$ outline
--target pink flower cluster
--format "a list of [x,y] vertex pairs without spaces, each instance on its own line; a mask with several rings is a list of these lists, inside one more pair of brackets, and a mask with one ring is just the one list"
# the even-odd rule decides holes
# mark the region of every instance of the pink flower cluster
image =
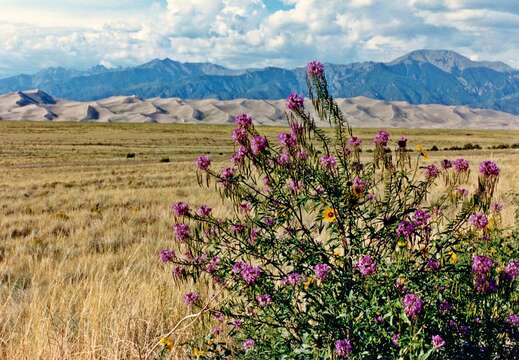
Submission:
[[472,214],[469,218],[469,220],[470,224],[477,228],[481,230],[486,228],[489,222],[487,216],[483,213],[480,212]]
[[461,158],[454,160],[453,164],[456,172],[459,173],[467,172],[469,169],[469,163],[466,159],[462,158]]
[[303,109],[304,105],[304,100],[303,96],[298,95],[297,93],[293,92],[288,97],[286,103],[286,105],[289,110],[296,111]]
[[390,134],[386,131],[384,130],[380,130],[375,136],[373,139],[373,143],[376,145],[384,147],[387,146],[390,138]]
[[173,228],[174,228],[175,235],[178,241],[183,242],[187,240],[190,236],[190,230],[188,225],[183,223],[176,223],[178,224],[174,224]]
[[413,319],[417,317],[417,315],[421,313],[423,309],[423,302],[417,295],[410,293],[405,295],[403,300],[404,310],[405,314],[410,318]]
[[179,203],[174,203],[171,207],[172,211],[174,214],[174,215],[179,217],[186,216],[189,214],[189,206],[187,203],[183,202],[177,202]]
[[194,292],[189,292],[184,295],[184,303],[189,306],[193,305],[194,304],[198,301],[200,297],[198,293]]
[[204,155],[202,155],[197,158],[196,163],[197,167],[201,170],[206,171],[208,170],[211,164],[211,161],[208,156]]
[[492,161],[488,160],[481,162],[479,169],[481,175],[488,178],[491,177],[495,177],[499,176],[500,172],[500,170],[496,163]]
[[344,358],[348,358],[353,349],[352,350],[352,345],[350,340],[348,339],[340,339],[335,342],[335,352],[338,357]]
[[377,266],[376,262],[372,259],[372,257],[368,255],[363,255],[357,263],[356,266],[357,268],[363,276],[368,276],[373,274],[376,272]]
[[261,268],[257,266],[253,266],[242,261],[238,261],[233,265],[232,272],[235,274],[239,274],[242,278],[248,285],[252,285],[258,280],[262,273]]
[[325,155],[320,158],[320,162],[322,166],[328,169],[332,169],[336,168],[337,164],[337,161],[335,157],[331,155]]
[[237,115],[235,118],[235,123],[238,127],[243,128],[249,128],[252,124],[253,120],[251,116],[247,114],[244,113],[244,114]]
[[327,264],[323,264],[318,264],[314,266],[314,271],[316,278],[322,281],[324,281],[327,277],[328,276],[330,271],[331,271],[331,267]]
[[307,66],[307,73],[309,76],[316,77],[321,77],[324,73],[324,65],[318,61],[311,61]]
[[302,282],[302,275],[297,272],[292,272],[282,279],[281,284],[284,285],[288,285],[295,286]]
[[430,164],[425,167],[425,174],[426,178],[430,180],[435,178],[439,176],[440,172],[439,168],[434,164]]

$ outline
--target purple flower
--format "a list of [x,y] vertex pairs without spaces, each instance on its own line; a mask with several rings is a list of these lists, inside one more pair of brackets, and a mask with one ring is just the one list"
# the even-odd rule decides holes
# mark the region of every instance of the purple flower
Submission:
[[469,162],[463,158],[459,158],[459,159],[454,160],[453,164],[456,172],[459,173],[467,172],[469,169]]
[[189,306],[193,305],[194,304],[198,301],[200,297],[198,293],[194,292],[189,292],[185,294],[183,300],[184,298],[184,303]]
[[247,265],[245,262],[241,261],[236,261],[232,268],[232,272],[235,274],[240,274]]
[[467,197],[469,195],[469,191],[467,189],[460,187],[459,186],[456,190],[457,194],[463,197]]
[[267,148],[268,144],[266,137],[258,135],[257,135],[253,137],[251,144],[251,148],[252,152],[254,155],[258,155],[262,152]]
[[386,131],[384,130],[380,130],[375,136],[373,139],[373,143],[376,145],[384,147],[387,146],[390,138],[390,134]]
[[410,237],[415,231],[415,226],[413,223],[404,220],[400,222],[398,226],[396,231],[397,235],[406,238],[406,239]]
[[171,207],[172,211],[174,214],[174,215],[179,217],[188,215],[189,213],[189,206],[187,203],[183,202],[177,202],[179,203],[174,203]]
[[272,303],[272,299],[271,295],[267,294],[262,294],[264,295],[258,295],[256,298],[257,301],[260,306],[263,307],[270,305]]
[[206,217],[211,215],[212,209],[206,205],[201,205],[197,210],[197,215],[202,217]]
[[231,159],[232,162],[236,165],[243,163],[243,161],[245,158],[248,152],[246,147],[242,145],[241,145],[232,156]]
[[182,242],[188,239],[190,235],[190,230],[188,224],[179,223],[178,224],[174,224],[174,230],[177,240]]
[[260,230],[257,228],[253,228],[250,230],[249,243],[250,244],[255,244],[256,241],[259,234],[260,234]]
[[245,231],[245,226],[243,224],[239,224],[240,223],[236,224],[232,224],[231,226],[231,230],[234,234],[238,234],[243,233],[244,229]]
[[160,258],[163,263],[166,263],[172,261],[175,257],[175,253],[173,250],[167,249],[162,249],[159,254]]
[[433,335],[432,338],[432,344],[434,349],[436,350],[440,349],[445,346],[445,342],[441,336],[439,335]]
[[404,310],[405,313],[409,318],[414,319],[417,315],[421,313],[423,309],[423,302],[417,295],[410,293],[405,295],[403,300]]
[[493,263],[492,259],[489,258],[485,256],[479,256],[475,255],[477,256],[473,256],[472,263],[472,271],[477,274],[487,274],[492,269]]
[[519,261],[510,261],[505,267],[503,272],[505,276],[508,280],[515,280],[519,275]]
[[414,221],[417,226],[424,226],[428,224],[431,217],[431,214],[426,210],[421,210],[419,209],[415,211],[414,217]]
[[226,168],[222,170],[220,174],[220,182],[227,183],[232,179],[235,173],[235,172],[233,168]]
[[198,157],[196,161],[196,166],[197,164],[198,169],[205,171],[210,167],[211,163],[211,161],[208,156],[204,155],[202,155]]
[[392,344],[396,347],[397,347],[401,346],[399,345],[400,335],[399,333],[395,333],[391,338],[391,340]]
[[270,227],[271,227],[275,224],[275,220],[272,218],[268,217],[264,219],[264,224]]
[[218,311],[214,313],[213,316],[214,319],[220,322],[224,322],[225,320],[225,315],[221,312]]
[[277,160],[277,164],[281,166],[285,166],[289,164],[290,164],[290,156],[289,154],[284,152],[279,156]]
[[490,208],[493,213],[498,214],[503,210],[504,206],[503,204],[498,202],[493,202],[495,203],[492,203]]
[[441,166],[444,170],[448,170],[448,169],[452,168],[453,165],[451,160],[445,159],[441,161]]
[[238,128],[233,129],[231,137],[234,142],[238,144],[245,144],[247,139],[247,131],[246,129],[241,127],[236,127]]
[[214,335],[219,335],[222,331],[222,330],[221,326],[215,326],[211,329],[211,333]]
[[316,278],[317,278],[322,281],[324,281],[328,275],[331,270],[331,267],[327,264],[321,263],[323,264],[318,264],[314,266],[314,271]]
[[500,172],[499,168],[495,162],[488,160],[484,160],[486,161],[481,162],[479,169],[480,170],[480,174],[487,178],[490,177],[495,177],[499,176]]
[[401,149],[405,149],[406,148],[408,139],[404,136],[401,136],[398,141],[397,143],[399,148]]
[[235,118],[235,123],[238,127],[245,128],[249,128],[252,124],[252,117],[249,115],[244,113],[244,114],[237,115]]
[[440,171],[436,165],[435,164],[431,164],[425,167],[425,175],[427,179],[433,179],[439,176],[440,172]]
[[440,262],[438,260],[434,259],[429,259],[427,263],[427,267],[431,270],[434,271],[438,271],[440,267]]
[[350,353],[352,352],[352,345],[350,340],[348,339],[340,339],[335,342],[335,353],[340,357],[344,358],[348,358]]
[[348,140],[348,144],[354,148],[360,148],[361,144],[362,144],[362,140],[359,137],[353,136]]
[[366,182],[359,177],[358,176],[354,178],[352,186],[352,190],[355,195],[358,196],[362,195],[365,191],[367,184]]
[[448,312],[452,309],[452,305],[446,300],[444,300],[438,305],[438,309],[440,312],[444,314]]
[[244,322],[240,319],[235,319],[231,321],[231,325],[236,329],[242,328],[241,327],[243,323]]
[[290,190],[294,193],[298,193],[302,188],[302,182],[297,180],[291,179],[288,182],[288,186]]
[[254,284],[261,275],[262,271],[261,271],[260,267],[247,264],[246,263],[244,267],[241,271],[241,275],[243,280],[249,285]]
[[294,286],[300,283],[302,279],[302,276],[297,272],[292,272],[282,280],[282,284],[285,285],[289,285]]
[[218,269],[220,262],[220,257],[216,256],[214,256],[208,263],[206,267],[206,271],[209,273],[213,273]]
[[337,166],[337,162],[335,157],[331,155],[325,155],[320,158],[320,162],[322,166],[328,169],[332,169],[336,167]]
[[357,263],[356,266],[363,276],[367,276],[371,275],[376,272],[377,266],[376,262],[368,255],[363,255]]
[[509,324],[515,326],[519,325],[519,315],[517,314],[513,314],[509,315],[506,321]]
[[481,230],[486,228],[489,222],[487,216],[483,213],[478,212],[473,214],[469,217],[469,222],[476,228]]
[[496,291],[497,290],[497,286],[495,282],[488,274],[482,273],[475,273],[474,278],[474,286],[477,293],[481,293],[483,294]]
[[307,66],[307,73],[309,76],[316,77],[321,77],[324,73],[324,68],[323,64],[318,61],[311,61]]
[[296,111],[303,109],[304,105],[304,97],[297,94],[298,93],[292,92],[288,97],[286,101],[286,105],[289,110]]
[[293,134],[289,133],[281,133],[278,135],[278,139],[280,143],[280,144],[288,148],[293,147],[297,144],[296,143],[297,139],[296,138]]
[[239,208],[241,212],[245,214],[249,214],[252,210],[252,204],[250,202],[244,201],[239,204]]
[[172,270],[172,276],[175,278],[180,278],[184,276],[185,274],[185,269],[183,267],[179,266],[174,266]]
[[255,347],[255,342],[254,340],[249,338],[243,342],[243,348],[247,351],[248,351]]

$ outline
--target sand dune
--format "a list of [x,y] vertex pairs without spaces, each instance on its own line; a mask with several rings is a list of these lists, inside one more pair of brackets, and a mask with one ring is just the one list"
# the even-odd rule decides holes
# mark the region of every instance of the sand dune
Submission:
[[[0,120],[72,121],[114,122],[203,123],[219,124],[232,123],[234,115],[245,112],[250,113],[258,124],[286,124],[284,100],[257,100],[241,99],[225,101],[217,100],[184,100],[176,98],[160,98],[144,99],[134,96],[118,96],[90,102],[80,102],[57,99],[40,90],[21,91],[0,96]],[[465,106],[421,105],[411,105],[403,101],[393,102],[382,101],[363,97],[336,100],[342,111],[353,126],[370,127],[458,128],[519,129],[519,116],[491,110],[469,108]]]

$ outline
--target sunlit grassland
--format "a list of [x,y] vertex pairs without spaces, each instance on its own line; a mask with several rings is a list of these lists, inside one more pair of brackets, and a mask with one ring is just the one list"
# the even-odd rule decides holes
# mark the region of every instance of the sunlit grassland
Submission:
[[[169,203],[181,199],[197,205],[207,203],[225,213],[213,191],[198,188],[192,162],[198,154],[209,153],[218,166],[228,159],[233,149],[229,134],[231,126],[197,125],[48,123],[0,122],[0,359],[144,358],[150,347],[188,311],[182,303],[182,296],[193,284],[174,284],[168,269],[159,263],[157,253],[162,247],[174,247]],[[429,148],[434,145],[441,148],[471,143],[481,145],[484,150],[431,152],[431,161],[462,156],[470,160],[474,171],[481,159],[494,159],[503,168],[498,197],[505,205],[504,222],[511,225],[513,209],[511,205],[519,191],[519,149],[489,150],[492,145],[519,143],[519,132],[501,131],[391,129],[393,136],[408,135],[412,149],[417,142]],[[368,143],[376,129],[357,129],[357,133]],[[180,332],[178,342],[201,329],[200,325]],[[259,131],[266,132],[273,140],[280,128],[262,127]],[[126,159],[129,153],[137,154],[134,159]]]

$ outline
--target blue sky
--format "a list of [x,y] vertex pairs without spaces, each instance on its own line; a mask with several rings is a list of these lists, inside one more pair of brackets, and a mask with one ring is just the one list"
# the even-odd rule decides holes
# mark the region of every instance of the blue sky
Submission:
[[130,66],[157,58],[169,57],[181,61],[209,61],[237,68],[255,67],[268,65],[290,67],[302,65],[312,58],[327,62],[344,63],[367,60],[388,61],[417,48],[444,48],[457,51],[473,59],[502,60],[519,69],[519,46],[511,40],[519,37],[519,1],[503,0],[241,0],[0,0],[0,77],[24,72],[33,73],[45,67],[60,66],[75,68],[85,68],[98,64],[109,66]]

